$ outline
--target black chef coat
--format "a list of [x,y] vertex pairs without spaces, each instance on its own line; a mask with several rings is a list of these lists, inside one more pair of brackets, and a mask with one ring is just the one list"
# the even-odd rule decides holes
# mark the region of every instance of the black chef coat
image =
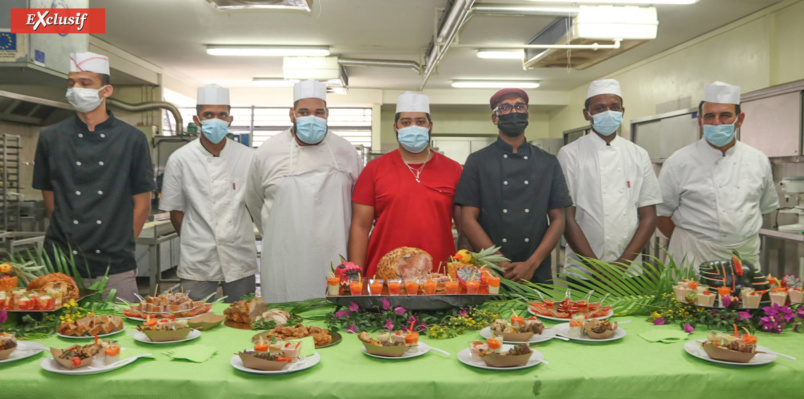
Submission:
[[[453,200],[456,204],[480,208],[478,222],[495,245],[501,246],[501,253],[514,262],[526,261],[539,246],[548,227],[548,211],[572,205],[562,170],[556,157],[526,142],[514,153],[512,147],[499,138],[496,142],[468,157]],[[551,280],[550,259],[549,254],[534,273],[532,282],[547,282]]]
[[140,130],[115,118],[111,111],[107,111],[109,116],[107,120],[96,126],[93,132],[76,116],[42,130],[37,145],[32,186],[37,189],[53,191],[55,208],[45,237],[66,252],[68,247],[73,251],[79,271],[84,275],[87,263],[92,277],[102,276],[108,266],[110,275],[136,269],[134,256],[135,242],[133,234],[133,196],[154,190],[154,172],[147,138]]

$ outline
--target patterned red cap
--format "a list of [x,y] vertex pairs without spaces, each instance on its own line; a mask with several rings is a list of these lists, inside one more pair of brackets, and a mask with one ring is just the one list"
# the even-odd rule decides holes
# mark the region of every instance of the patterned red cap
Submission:
[[516,88],[507,88],[497,91],[490,99],[490,104],[492,111],[496,106],[497,101],[502,97],[509,94],[517,94],[525,100],[526,104],[529,103],[529,98],[527,94],[524,90]]

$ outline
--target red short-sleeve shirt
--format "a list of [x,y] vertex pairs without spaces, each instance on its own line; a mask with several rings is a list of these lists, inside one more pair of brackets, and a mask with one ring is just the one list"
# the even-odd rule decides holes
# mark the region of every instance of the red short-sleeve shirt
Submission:
[[[451,229],[454,209],[453,198],[462,170],[461,165],[445,156],[434,152],[432,158],[424,166],[419,176],[420,183],[416,181],[415,175],[403,161],[398,149],[369,163],[359,177],[355,185],[352,197],[353,202],[374,207],[375,225],[370,237],[366,262],[368,266],[366,276],[374,276],[380,258],[392,250],[404,246],[420,248],[428,252],[433,258],[433,270],[435,271],[441,261],[445,261],[457,251]],[[420,168],[422,164],[409,164],[414,169]]]

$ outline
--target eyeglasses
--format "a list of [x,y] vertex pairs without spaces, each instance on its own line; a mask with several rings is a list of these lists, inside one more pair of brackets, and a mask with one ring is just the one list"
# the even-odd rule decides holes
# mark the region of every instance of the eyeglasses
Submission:
[[528,105],[524,103],[517,103],[513,105],[507,104],[502,104],[496,107],[493,112],[502,114],[506,114],[510,113],[515,110],[518,113],[523,113],[528,111]]

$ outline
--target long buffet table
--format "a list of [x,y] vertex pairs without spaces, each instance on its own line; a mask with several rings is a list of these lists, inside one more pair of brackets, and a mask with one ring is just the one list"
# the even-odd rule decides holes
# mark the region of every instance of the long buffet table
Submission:
[[[155,359],[140,359],[125,367],[102,374],[79,376],[58,375],[43,370],[39,363],[50,354],[45,352],[27,359],[0,365],[0,398],[124,398],[129,397],[174,398],[232,398],[265,396],[279,398],[325,397],[348,398],[360,397],[379,398],[489,398],[562,397],[671,398],[718,397],[742,398],[753,396],[800,397],[804,389],[804,334],[787,331],[781,335],[758,333],[759,345],[797,357],[797,361],[780,358],[768,365],[752,367],[721,366],[692,357],[683,350],[683,342],[668,344],[647,342],[637,334],[653,329],[679,329],[678,325],[654,326],[640,317],[615,318],[634,322],[622,326],[628,335],[619,341],[602,344],[586,344],[553,340],[540,344],[537,348],[549,363],[518,371],[490,371],[468,367],[457,360],[456,353],[481,336],[475,330],[449,340],[420,339],[430,345],[451,352],[448,356],[432,351],[421,357],[396,361],[371,358],[361,353],[361,345],[356,336],[343,332],[343,341],[337,345],[319,350],[322,361],[310,369],[283,375],[255,375],[235,370],[229,362],[234,353],[251,347],[250,338],[257,332],[221,326],[203,333],[199,339],[179,344],[158,345],[138,343],[128,333],[135,330],[136,322],[126,321],[126,332],[115,336],[124,349],[120,358],[150,351]],[[186,345],[204,345],[217,347],[217,353],[203,364],[170,359],[164,352]],[[66,348],[76,341],[55,337],[40,340],[47,346]],[[706,330],[693,332],[691,339],[705,338]],[[226,305],[217,304],[213,312],[221,314]],[[544,320],[548,327],[556,323]]]

